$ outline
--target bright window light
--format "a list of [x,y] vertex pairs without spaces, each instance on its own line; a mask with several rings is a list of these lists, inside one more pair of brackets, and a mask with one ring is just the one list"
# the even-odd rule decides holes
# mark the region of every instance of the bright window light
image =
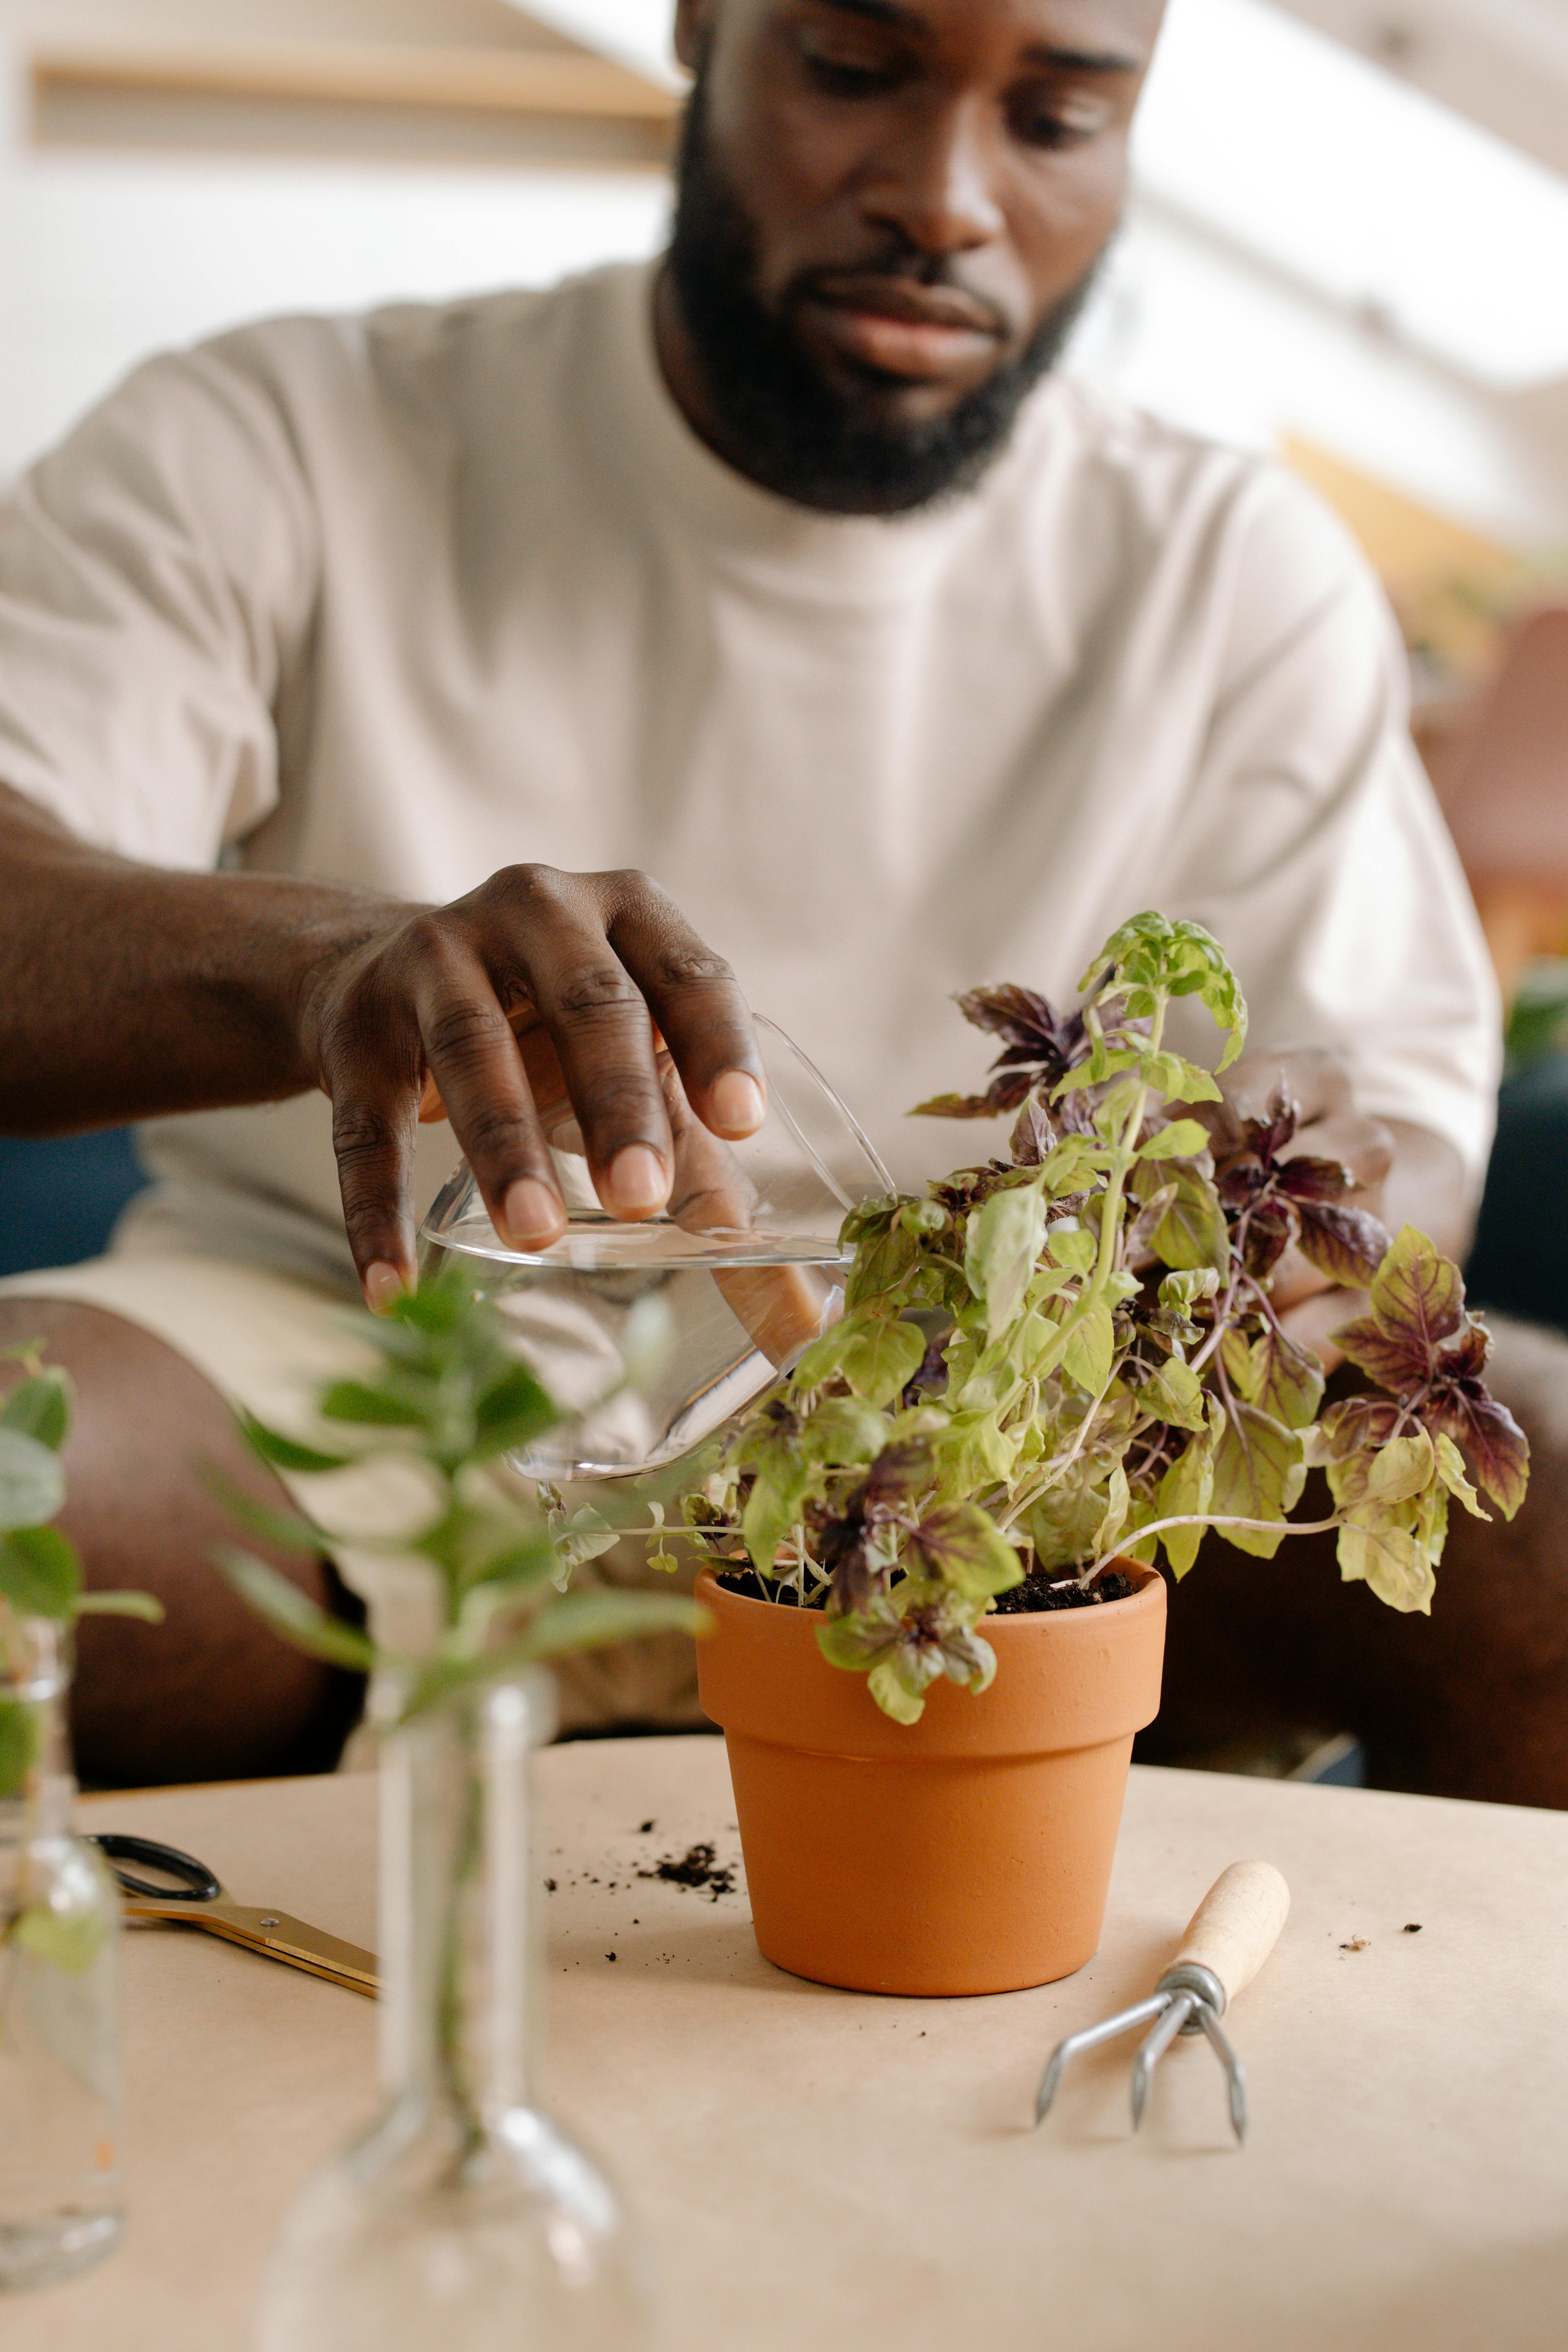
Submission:
[[1147,194],[1345,306],[1375,315],[1408,344],[1494,388],[1518,389],[1568,373],[1568,181],[1263,0],[1173,0],[1134,140],[1137,179]]
[[675,0],[510,0],[530,16],[668,86],[679,87],[682,79],[674,62],[671,38]]

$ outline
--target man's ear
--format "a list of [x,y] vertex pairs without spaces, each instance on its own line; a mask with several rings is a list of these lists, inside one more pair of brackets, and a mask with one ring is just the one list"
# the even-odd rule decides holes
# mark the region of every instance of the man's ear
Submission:
[[679,62],[689,71],[696,73],[710,37],[718,0],[677,0],[674,31],[674,47]]

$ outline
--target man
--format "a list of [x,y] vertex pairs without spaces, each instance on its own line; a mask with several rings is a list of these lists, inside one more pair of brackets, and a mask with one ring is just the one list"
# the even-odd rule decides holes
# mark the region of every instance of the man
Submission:
[[[142,370],[28,477],[0,518],[1,1121],[31,1131],[141,1118],[154,1183],[110,1260],[10,1286],[0,1340],[44,1335],[83,1388],[68,1517],[99,1580],[153,1585],[171,1604],[164,1632],[85,1644],[78,1732],[86,1768],[104,1778],[286,1769],[341,1738],[339,1694],[244,1618],[205,1564],[221,1525],[198,1465],[237,1465],[226,1400],[272,1408],[334,1346],[327,1301],[354,1276],[375,1307],[412,1276],[416,1210],[462,1148],[503,1234],[539,1245],[563,1219],[513,1031],[559,1057],[605,1205],[631,1218],[658,1211],[671,1178],[649,1013],[715,1135],[750,1132],[763,1107],[746,1000],[779,1017],[840,1085],[908,1182],[973,1153],[973,1131],[899,1124],[916,1099],[964,1080],[965,1039],[944,992],[999,977],[1064,993],[1112,924],[1147,903],[1209,921],[1239,965],[1260,1048],[1287,1050],[1310,1135],[1448,1247],[1461,1243],[1489,1138],[1496,1013],[1464,890],[1404,734],[1398,657],[1377,595],[1339,530],[1279,473],[1103,405],[1051,372],[1122,207],[1129,125],[1157,34],[1162,0],[682,0],[678,44],[694,76],[672,249],[658,270],[615,269],[542,295],[258,327]],[[1321,1338],[1348,1309],[1292,1274],[1299,1328]],[[427,1086],[454,1132],[415,1149]],[[1274,1075],[1267,1055],[1232,1089],[1243,1107]],[[1366,1612],[1336,1620],[1329,1647],[1365,1641]]]

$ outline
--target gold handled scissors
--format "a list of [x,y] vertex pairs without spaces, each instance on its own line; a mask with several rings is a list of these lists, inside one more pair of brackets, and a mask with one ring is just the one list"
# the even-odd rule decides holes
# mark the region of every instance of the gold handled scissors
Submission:
[[[379,1990],[375,1956],[279,1911],[240,1906],[229,1900],[216,1876],[198,1859],[155,1841],[111,1832],[87,1838],[103,1853],[125,1897],[124,1908],[127,1917],[194,1926],[279,1962],[374,1999]],[[135,1876],[120,1865],[129,1861],[162,1872],[174,1885],[158,1885]]]

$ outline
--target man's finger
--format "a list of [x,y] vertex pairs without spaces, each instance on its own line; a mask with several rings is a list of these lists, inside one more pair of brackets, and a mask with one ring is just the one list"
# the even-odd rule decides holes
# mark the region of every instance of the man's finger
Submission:
[[329,1064],[324,1074],[332,1106],[332,1131],[346,1233],[365,1298],[373,1309],[381,1311],[415,1279],[415,1243],[412,1209],[412,1181],[417,1102],[418,1067],[416,1041],[410,1037],[400,1072],[394,1058],[347,1058],[335,1071]]
[[766,1079],[750,1013],[730,966],[709,948],[666,895],[642,875],[600,877],[609,895],[608,938],[621,963],[637,984],[667,1043],[692,1109],[714,1135],[736,1140],[755,1132],[766,1113]]
[[[510,936],[510,954],[526,982],[526,995],[550,1035],[583,1139],[589,1169],[602,1205],[616,1219],[633,1221],[657,1215],[668,1198],[673,1171],[673,1141],[656,1065],[652,1018],[642,991],[611,948],[596,904],[598,877],[570,877],[528,867],[498,877],[476,897],[492,902],[484,910],[487,930],[499,920]],[[456,1126],[456,1110],[445,1083],[440,1087]]]
[[483,968],[467,951],[455,950],[448,933],[427,943],[414,985],[424,1061],[498,1232],[513,1248],[533,1250],[547,1246],[565,1228],[565,1213],[546,1139],[540,1124],[510,1026]]

